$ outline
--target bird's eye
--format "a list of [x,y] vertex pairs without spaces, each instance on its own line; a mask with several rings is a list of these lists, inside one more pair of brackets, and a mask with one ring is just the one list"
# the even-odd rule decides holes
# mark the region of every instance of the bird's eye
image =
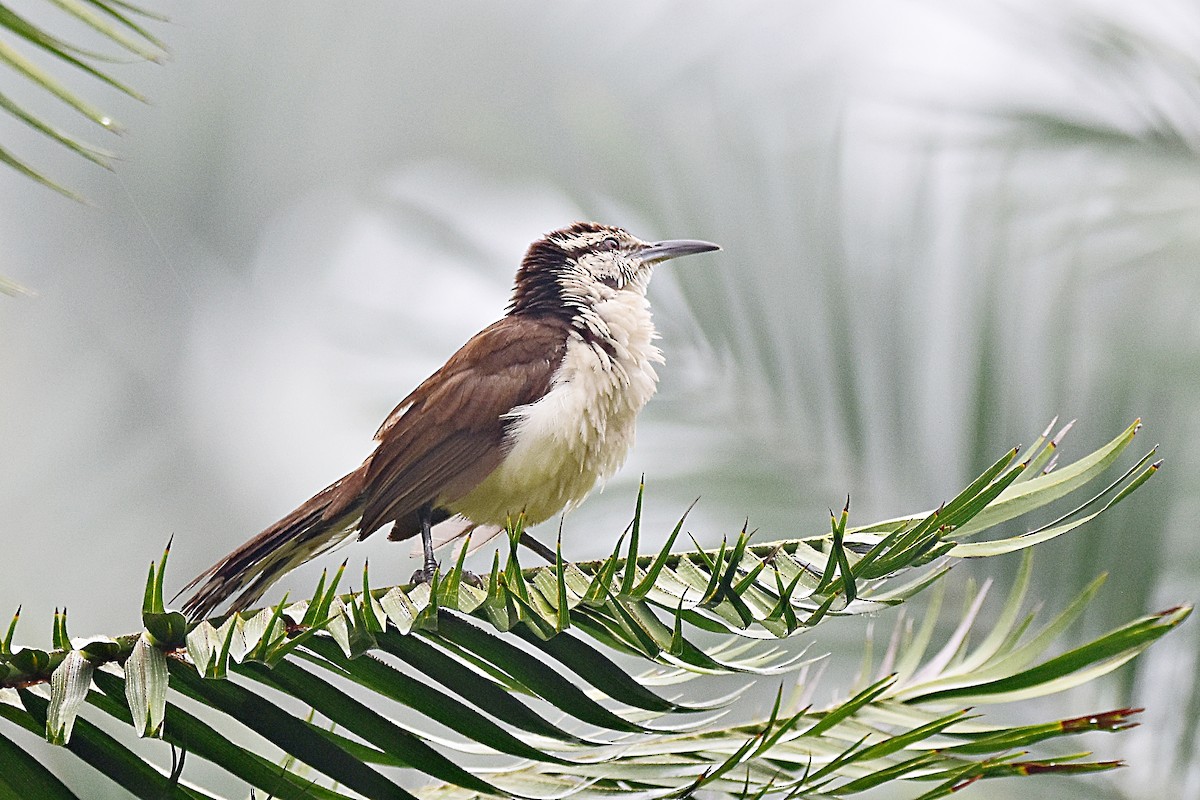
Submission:
[[614,237],[606,237],[601,243],[599,249],[603,251],[616,251],[619,247],[619,241]]

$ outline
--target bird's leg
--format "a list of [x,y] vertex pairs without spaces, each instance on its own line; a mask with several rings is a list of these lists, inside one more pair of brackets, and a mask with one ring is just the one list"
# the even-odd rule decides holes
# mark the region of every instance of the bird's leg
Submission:
[[435,557],[431,531],[432,525],[433,508],[431,502],[423,505],[418,511],[418,518],[420,525],[424,559],[423,568],[415,572],[410,580],[414,583],[425,583],[431,581],[434,573],[438,568],[439,564]]
[[557,556],[555,552],[523,530],[519,540],[519,544],[524,546],[543,558],[551,565],[557,564]]

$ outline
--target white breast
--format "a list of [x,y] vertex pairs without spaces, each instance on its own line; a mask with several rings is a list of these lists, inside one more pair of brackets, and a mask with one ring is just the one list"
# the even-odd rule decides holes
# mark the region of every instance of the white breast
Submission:
[[449,507],[476,523],[500,525],[524,511],[528,524],[537,524],[581,502],[597,483],[610,477],[624,461],[633,443],[637,414],[656,391],[657,376],[652,365],[663,362],[646,299],[639,292],[621,291],[595,305],[593,322],[604,327],[614,346],[612,355],[574,333],[547,395],[536,402],[516,409],[510,414],[516,421],[510,436],[508,453],[498,468],[469,494]]

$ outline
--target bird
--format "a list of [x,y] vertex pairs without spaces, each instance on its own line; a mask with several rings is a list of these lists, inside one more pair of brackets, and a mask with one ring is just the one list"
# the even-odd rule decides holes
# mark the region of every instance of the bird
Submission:
[[[505,315],[475,335],[393,409],[376,432],[374,450],[358,468],[334,482],[196,577],[178,593],[194,590],[182,609],[190,619],[206,618],[231,599],[229,611],[247,610],[285,573],[350,540],[363,539],[390,524],[390,540],[420,537],[424,563],[412,581],[429,581],[438,568],[432,529],[452,539],[478,528],[497,533],[520,515],[526,525],[534,525],[573,508],[621,466],[633,444],[636,418],[657,389],[656,365],[664,363],[646,292],[655,265],[671,259],[721,249],[714,243],[697,240],[642,241],[620,227],[577,221],[534,240],[521,260]],[[549,550],[532,540],[522,540],[545,556]]]

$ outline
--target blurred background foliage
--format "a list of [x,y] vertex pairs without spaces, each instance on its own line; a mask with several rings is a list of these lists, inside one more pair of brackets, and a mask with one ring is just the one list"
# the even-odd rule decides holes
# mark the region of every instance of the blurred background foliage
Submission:
[[[749,524],[765,539],[825,531],[827,509],[852,494],[852,525],[935,506],[1011,445],[1030,441],[1054,415],[1081,419],[1064,447],[1079,456],[1142,416],[1167,463],[1157,480],[1101,522],[1043,548],[1036,576],[1044,602],[1059,605],[1101,571],[1112,575],[1090,616],[1095,632],[1146,611],[1196,599],[1200,399],[1200,8],[1182,0],[1133,5],[1105,0],[683,3],[236,4],[156,1],[170,23],[149,25],[170,50],[169,64],[116,63],[104,69],[151,100],[144,106],[94,78],[41,58],[57,78],[124,123],[113,175],[7,115],[0,123],[2,146],[90,200],[75,204],[8,169],[0,172],[0,273],[37,293],[0,302],[0,501],[4,528],[0,609],[22,604],[33,621],[67,604],[75,633],[133,631],[146,563],[174,533],[178,584],[364,457],[379,419],[468,336],[501,313],[515,266],[529,240],[578,217],[624,225],[642,237],[702,237],[726,248],[705,262],[662,268],[651,291],[668,361],[626,470],[564,523],[564,545],[573,559],[601,556],[630,517],[638,475],[647,474],[646,532],[654,546],[698,493],[689,528],[703,544]],[[1050,712],[1060,716],[1129,703],[1149,705],[1144,727],[1119,743],[1132,768],[1101,779],[1044,784],[1061,797],[1200,797],[1196,631],[1189,625],[1110,681]],[[26,0],[5,6],[83,46],[105,49],[102,37],[49,3]],[[87,128],[53,97],[10,73],[3,95],[68,131]],[[354,565],[371,556],[375,583],[400,582],[413,566],[380,537],[348,551]],[[1028,787],[1001,783],[974,791],[985,799]],[[316,571],[300,570],[284,585],[306,592]],[[37,60],[37,48],[4,33],[7,46]],[[821,647],[855,646],[861,628]]]

